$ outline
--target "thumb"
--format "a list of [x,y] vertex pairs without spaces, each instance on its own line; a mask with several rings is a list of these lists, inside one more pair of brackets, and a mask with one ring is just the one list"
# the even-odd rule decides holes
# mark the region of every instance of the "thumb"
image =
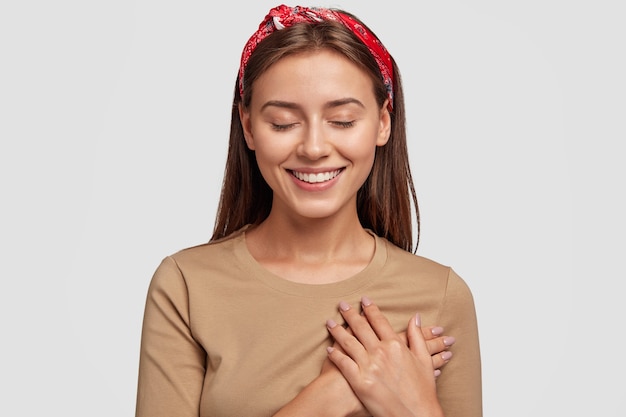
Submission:
[[421,330],[421,317],[419,313],[416,313],[409,321],[407,328],[407,337],[410,350],[417,356],[426,355],[430,356],[427,348],[425,339],[423,334]]

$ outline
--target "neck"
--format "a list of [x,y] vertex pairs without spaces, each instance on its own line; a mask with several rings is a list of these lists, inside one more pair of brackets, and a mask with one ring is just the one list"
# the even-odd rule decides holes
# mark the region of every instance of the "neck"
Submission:
[[334,260],[338,258],[354,256],[355,250],[363,249],[364,245],[370,248],[371,242],[369,234],[363,229],[356,215],[343,219],[335,217],[318,219],[305,219],[274,215],[270,214],[267,219],[250,233],[258,242],[262,242],[266,252],[284,259],[290,258],[294,260],[300,259],[321,262],[328,260]]
[[354,221],[340,222],[335,219],[317,219],[297,220],[271,215],[261,224],[245,233],[249,251],[260,264],[276,275],[290,281],[311,284],[322,284],[336,282],[349,278],[365,268],[370,261],[375,249],[375,241],[360,225],[358,217],[354,216]]
[[327,218],[312,218],[299,215],[295,212],[274,207],[265,221],[246,232],[246,242],[251,255],[263,266],[275,275],[291,281],[312,284],[322,284],[340,281],[353,276],[364,269],[370,262],[375,250],[375,241],[360,224],[355,204],[346,206]]

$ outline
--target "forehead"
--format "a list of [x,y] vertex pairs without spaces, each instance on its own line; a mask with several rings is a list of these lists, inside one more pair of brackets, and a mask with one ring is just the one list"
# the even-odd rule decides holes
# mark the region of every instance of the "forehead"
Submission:
[[366,71],[339,53],[328,49],[322,49],[314,51],[295,54],[284,57],[272,65],[254,82],[252,90],[252,104],[272,100],[277,100],[301,103],[315,103],[324,102],[340,98],[353,97],[365,103],[376,104],[373,81]]

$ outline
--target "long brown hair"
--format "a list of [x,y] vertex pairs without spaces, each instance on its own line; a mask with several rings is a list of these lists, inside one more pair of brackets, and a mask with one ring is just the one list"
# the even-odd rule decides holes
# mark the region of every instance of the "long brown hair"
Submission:
[[[239,113],[239,103],[249,107],[254,88],[254,81],[273,64],[285,56],[325,48],[337,51],[367,72],[372,78],[377,102],[381,107],[388,96],[377,64],[365,45],[348,29],[335,22],[326,21],[318,23],[299,23],[271,34],[257,46],[246,66],[244,80],[244,96],[240,97],[237,78],[235,85],[228,152],[222,188],[213,234],[211,241],[223,238],[249,224],[257,225],[268,217],[272,204],[272,191],[263,178],[258,167],[254,153],[246,145]],[[413,247],[412,203],[415,214],[417,232],[415,251],[419,242],[420,222],[419,211],[410,169],[407,148],[404,101],[400,75],[396,64],[392,57],[394,76],[394,101],[391,116],[391,133],[389,141],[383,147],[377,147],[372,170],[357,194],[357,210],[361,225],[400,247],[410,252]]]

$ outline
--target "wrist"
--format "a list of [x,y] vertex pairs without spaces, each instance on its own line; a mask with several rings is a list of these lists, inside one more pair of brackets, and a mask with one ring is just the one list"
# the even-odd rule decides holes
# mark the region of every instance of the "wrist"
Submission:
[[[279,410],[273,417],[349,417],[363,415],[358,413],[358,410],[362,410],[362,406],[341,374],[335,375],[332,373],[322,373],[310,383],[291,401]],[[346,388],[351,391],[346,391]]]
[[354,393],[352,389],[341,373],[337,372],[329,372],[320,374],[309,386],[315,394],[313,395],[321,408],[319,416],[338,417],[336,416],[347,417],[352,417],[363,416],[364,407]]

